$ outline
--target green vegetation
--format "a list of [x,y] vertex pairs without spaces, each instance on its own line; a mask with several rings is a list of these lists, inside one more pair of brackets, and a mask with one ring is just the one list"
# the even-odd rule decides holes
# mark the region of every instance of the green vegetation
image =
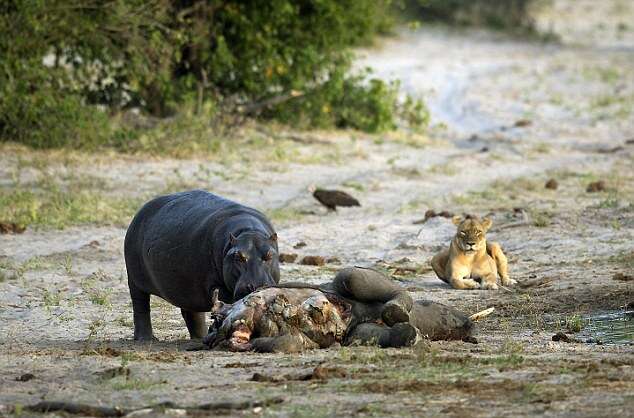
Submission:
[[[80,0],[57,0],[43,1],[9,0],[0,7],[0,141],[15,141],[39,148],[64,146],[90,148],[106,145],[125,150],[133,150],[159,134],[153,133],[156,127],[165,132],[165,123],[186,123],[198,119],[208,126],[232,126],[246,117],[274,119],[301,127],[344,127],[376,132],[394,129],[400,123],[419,129],[427,124],[429,116],[423,102],[410,98],[399,100],[397,85],[374,79],[366,72],[352,74],[350,47],[370,42],[374,35],[387,32],[391,26],[390,0],[262,0],[209,2],[201,0],[133,0],[97,1],[88,5]],[[131,108],[141,109],[141,116],[126,110]]]
[[61,301],[61,294],[59,291],[53,292],[55,291],[49,291],[48,289],[44,289],[43,292],[43,300],[44,306],[48,307],[55,306],[59,306]]
[[113,389],[118,391],[121,390],[146,390],[165,383],[164,381],[144,380],[146,379],[129,378],[119,378],[113,379],[112,386]]
[[573,333],[576,333],[582,330],[585,325],[585,321],[583,319],[580,315],[572,315],[565,318],[564,321],[564,325],[566,330]]
[[126,225],[143,200],[115,196],[109,197],[100,192],[92,190],[83,190],[71,191],[55,187],[41,191],[22,189],[0,190],[0,219],[9,219],[15,222],[26,225],[41,225],[61,229],[74,224],[91,223],[99,225]]
[[537,2],[533,0],[506,0],[502,1],[496,0],[409,0],[405,4],[410,13],[420,17],[424,20],[438,20],[460,25],[485,26],[496,29],[525,33],[533,31],[534,23],[529,14],[529,8]]

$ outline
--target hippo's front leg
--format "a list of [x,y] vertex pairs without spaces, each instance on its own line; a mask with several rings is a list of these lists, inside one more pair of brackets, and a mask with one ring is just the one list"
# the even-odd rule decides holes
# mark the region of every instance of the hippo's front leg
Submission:
[[207,334],[207,330],[205,324],[205,312],[194,312],[182,309],[181,308],[181,313],[185,322],[190,335],[190,339],[201,339]]

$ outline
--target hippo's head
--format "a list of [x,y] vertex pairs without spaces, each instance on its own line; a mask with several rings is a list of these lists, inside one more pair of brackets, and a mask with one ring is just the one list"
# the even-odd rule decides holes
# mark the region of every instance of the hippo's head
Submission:
[[240,299],[261,287],[273,285],[279,282],[279,266],[277,242],[277,237],[275,233],[267,238],[258,232],[247,231],[236,236],[230,235],[230,246],[224,258],[223,265],[223,277],[226,287],[233,292],[234,301]]

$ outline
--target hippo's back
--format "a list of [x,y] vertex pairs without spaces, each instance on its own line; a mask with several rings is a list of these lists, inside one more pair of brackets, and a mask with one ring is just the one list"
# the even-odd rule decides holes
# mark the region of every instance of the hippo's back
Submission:
[[209,308],[209,297],[213,287],[222,286],[221,250],[224,246],[225,232],[227,225],[235,224],[237,220],[251,227],[272,228],[262,213],[256,210],[202,190],[194,190],[157,197],[145,204],[134,217],[127,231],[124,246],[125,257],[129,280],[145,292],[163,297],[175,305],[184,308]]

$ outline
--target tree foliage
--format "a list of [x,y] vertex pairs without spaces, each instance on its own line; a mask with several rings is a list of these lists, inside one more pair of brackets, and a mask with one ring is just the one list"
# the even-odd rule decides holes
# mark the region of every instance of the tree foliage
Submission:
[[426,21],[436,19],[464,25],[486,26],[498,29],[527,32],[532,30],[534,24],[528,12],[529,8],[536,0],[407,0],[407,5]]
[[421,103],[404,108],[397,94],[397,86],[350,73],[350,47],[368,41],[372,36],[389,28],[389,0],[5,0],[0,5],[0,140],[12,140],[42,147],[70,144],[97,144],[105,142],[114,134],[107,114],[126,107],[138,107],[155,116],[169,116],[188,103],[197,103],[199,112],[206,101],[215,105],[206,107],[220,112],[228,101],[243,103],[256,102],[292,91],[302,91],[299,97],[265,109],[260,116],[306,126],[347,126],[372,131],[391,130],[402,112],[419,112],[418,117],[404,119],[424,121],[427,113]]

